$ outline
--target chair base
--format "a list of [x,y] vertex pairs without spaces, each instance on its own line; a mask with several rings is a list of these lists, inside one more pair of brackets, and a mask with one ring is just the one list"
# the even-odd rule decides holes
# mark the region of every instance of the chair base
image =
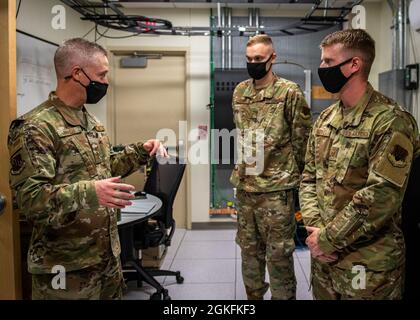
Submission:
[[168,293],[168,290],[163,287],[154,277],[161,276],[175,276],[178,284],[184,283],[184,279],[181,275],[180,271],[176,271],[155,269],[145,268],[140,265],[136,263],[129,263],[124,267],[133,267],[134,269],[123,269],[124,278],[126,282],[131,281],[137,281],[137,287],[142,287],[143,281],[147,283],[157,290],[155,293],[151,295],[150,300],[172,300]]
[[146,268],[149,274],[155,277],[158,276],[172,276],[176,277],[176,281],[178,284],[182,284],[184,282],[184,278],[181,275],[180,271],[163,270],[157,269],[152,269]]

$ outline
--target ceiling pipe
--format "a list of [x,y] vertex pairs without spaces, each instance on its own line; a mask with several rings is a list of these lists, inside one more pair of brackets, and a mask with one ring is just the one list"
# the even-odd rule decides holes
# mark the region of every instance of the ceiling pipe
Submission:
[[392,57],[392,69],[404,69],[406,64],[406,55],[407,33],[406,25],[407,19],[407,0],[397,0],[395,6],[393,21],[393,39],[392,48],[393,52]]
[[254,10],[253,8],[249,8],[248,11],[248,16],[249,20],[248,24],[251,28],[253,25],[253,10]]
[[408,1],[406,0],[401,0],[401,17],[400,22],[401,26],[400,31],[400,66],[402,70],[406,67],[407,57],[407,29],[408,7]]
[[226,67],[226,43],[225,30],[224,30],[226,26],[225,17],[225,7],[221,8],[221,25],[222,29],[221,44],[221,68],[224,70]]
[[218,2],[217,5],[218,21],[218,28],[222,27],[221,26],[221,9],[220,2]]
[[226,8],[227,14],[227,21],[228,19],[227,25],[229,29],[228,34],[228,55],[227,59],[228,63],[228,69],[232,69],[232,39],[231,30],[230,32],[232,25],[232,8]]
[[259,32],[260,22],[260,10],[261,9],[257,8],[255,10],[255,22],[256,30],[256,34],[257,34],[261,33]]

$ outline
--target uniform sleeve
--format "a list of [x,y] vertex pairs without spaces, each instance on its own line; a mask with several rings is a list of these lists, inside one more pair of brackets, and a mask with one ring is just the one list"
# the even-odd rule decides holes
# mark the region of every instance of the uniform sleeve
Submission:
[[238,98],[238,97],[240,90],[240,85],[239,85],[237,86],[236,86],[233,92],[232,99],[232,104],[231,104],[233,116],[233,122],[235,126],[235,128],[239,129],[238,125],[240,125],[237,120],[237,110],[235,110],[235,105]]
[[125,177],[133,173],[137,170],[143,165],[147,163],[149,156],[148,152],[143,148],[143,143],[139,142],[139,143],[127,145],[121,152],[112,153],[110,158],[111,164],[111,171],[113,176],[118,176]]
[[296,161],[300,172],[303,172],[305,161],[305,155],[308,138],[312,124],[312,120],[311,113],[303,94],[299,87],[297,87],[290,90],[288,94],[286,110],[289,110],[289,114],[287,117],[291,126],[291,141]]
[[21,134],[17,136],[9,146],[11,164],[10,177],[10,183],[12,188],[16,190],[16,202],[23,215],[30,221],[43,224],[55,228],[59,228],[71,223],[75,220],[78,210],[96,210],[99,206],[94,181],[81,181],[71,184],[53,184],[54,178],[56,174],[56,158],[54,144],[50,136],[38,126],[25,124],[22,129]]
[[299,197],[302,216],[305,225],[315,227],[322,227],[323,225],[318,205],[318,201],[316,187],[316,177],[315,156],[315,152],[314,129],[311,133],[308,141],[305,159],[305,165],[300,186],[299,193]]
[[417,128],[411,131],[409,123],[398,118],[394,118],[389,125],[382,126],[373,137],[368,168],[368,175],[366,187],[356,192],[351,201],[330,223],[320,230],[318,242],[321,250],[328,254],[345,248],[361,237],[369,239],[393,219],[395,214],[399,212],[404,195],[413,157],[413,145],[417,137]]

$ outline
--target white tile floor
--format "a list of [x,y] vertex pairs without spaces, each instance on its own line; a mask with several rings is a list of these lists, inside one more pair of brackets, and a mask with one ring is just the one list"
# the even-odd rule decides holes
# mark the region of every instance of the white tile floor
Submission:
[[[172,244],[168,249],[162,268],[176,271],[180,271],[185,280],[183,284],[177,284],[174,277],[163,277],[157,278],[168,290],[172,300],[246,300],[246,295],[242,280],[240,248],[234,242],[236,230],[209,230],[191,231],[183,229],[177,229],[174,235]],[[312,296],[309,290],[310,264],[309,250],[297,248],[294,254],[295,272],[297,280],[297,300],[312,300]],[[136,283],[132,282],[124,299],[131,300],[147,300],[156,290],[146,284],[141,288],[136,288]],[[271,295],[268,291],[264,299],[269,299]]]

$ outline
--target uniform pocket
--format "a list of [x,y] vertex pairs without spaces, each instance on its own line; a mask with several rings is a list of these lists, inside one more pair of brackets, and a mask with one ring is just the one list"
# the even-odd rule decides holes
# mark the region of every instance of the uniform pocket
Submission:
[[252,116],[249,109],[249,105],[245,103],[241,102],[235,102],[232,107],[233,111],[233,118],[235,125],[237,129],[244,129],[245,126],[244,121],[248,121],[248,119]]
[[336,181],[342,184],[346,176],[348,169],[357,146],[356,143],[352,143],[351,146],[344,149],[338,151],[337,160],[335,166],[336,164],[336,178],[335,176]]
[[[62,174],[69,173],[78,172],[82,174],[87,171],[90,178],[94,178],[97,175],[95,163],[89,142],[80,127],[75,127],[58,131],[61,141],[63,150],[60,154],[60,158],[58,172]],[[78,181],[81,178],[79,174]]]
[[336,181],[341,184],[345,182],[349,167],[360,168],[367,166],[367,159],[368,155],[366,151],[368,149],[367,146],[369,142],[369,131],[361,130],[342,130],[340,134],[340,148],[337,155],[335,167],[336,169]]
[[316,178],[320,180],[323,176],[324,168],[328,167],[327,166],[327,162],[329,157],[328,155],[330,147],[331,142],[330,135],[332,130],[325,128],[316,128],[315,131],[315,150]]
[[93,130],[87,134],[88,138],[95,160],[96,164],[99,164],[110,160],[110,144],[109,139],[105,132],[103,131],[99,131]]
[[359,208],[359,212],[358,210],[355,215],[354,212],[350,212],[347,217],[343,217],[340,222],[337,222],[337,225],[334,226],[334,238],[339,240],[343,240],[347,238],[355,231],[362,226],[366,219],[368,215],[368,210],[366,209]]

